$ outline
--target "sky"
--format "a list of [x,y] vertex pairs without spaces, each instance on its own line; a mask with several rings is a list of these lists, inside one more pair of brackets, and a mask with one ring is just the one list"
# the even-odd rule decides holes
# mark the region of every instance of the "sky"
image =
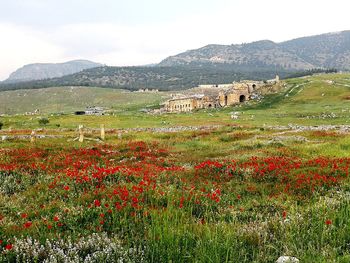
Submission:
[[210,44],[238,44],[267,39],[278,42],[300,37],[350,29],[350,22],[348,14],[350,7],[350,0],[188,0],[0,0],[0,80],[6,79],[12,72],[26,64],[35,63],[58,63],[76,59],[86,59],[112,66],[121,66],[142,65],[156,63],[169,56]]

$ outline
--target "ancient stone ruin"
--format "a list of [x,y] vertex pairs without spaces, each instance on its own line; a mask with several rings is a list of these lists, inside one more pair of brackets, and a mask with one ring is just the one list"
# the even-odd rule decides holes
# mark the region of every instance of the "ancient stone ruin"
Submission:
[[169,112],[187,112],[191,111],[195,109],[202,109],[219,108],[223,107],[232,106],[250,100],[252,95],[259,90],[262,86],[268,85],[275,84],[279,82],[279,78],[277,75],[275,79],[263,82],[261,81],[252,81],[248,80],[239,82],[234,82],[230,84],[208,85],[201,85],[196,88],[202,90],[208,91],[201,94],[179,94],[174,96],[170,99],[163,103],[164,111]]

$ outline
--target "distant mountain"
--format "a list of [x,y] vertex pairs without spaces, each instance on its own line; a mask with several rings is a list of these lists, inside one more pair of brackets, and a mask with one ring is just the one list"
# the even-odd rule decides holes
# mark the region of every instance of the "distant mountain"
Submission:
[[65,76],[79,72],[83,70],[102,66],[102,64],[97,63],[86,60],[74,60],[69,62],[61,63],[39,63],[26,65],[12,73],[8,79],[4,82],[10,83],[11,82],[19,82],[37,80],[47,79]]
[[[106,66],[84,70],[78,73],[58,78],[14,83],[0,83],[0,91],[22,89],[35,89],[48,87],[71,86],[88,86],[95,87],[118,88],[133,90],[143,89],[176,90],[192,88],[200,84],[208,84],[229,83],[244,79],[271,79],[275,77],[276,71],[265,70],[263,69],[256,70],[255,68],[238,71],[233,67],[222,65],[209,65],[206,67],[195,67],[189,66],[175,67],[162,67],[158,66],[148,67],[110,67]],[[281,77],[286,76],[289,72],[278,70]]]
[[350,31],[346,31],[336,32],[314,36],[300,38],[284,42],[279,44],[282,48],[304,60],[307,61],[315,67],[331,68],[344,69],[350,69]]
[[331,33],[320,35],[300,38],[280,43],[276,43],[266,40],[246,44],[234,45],[209,45],[198,49],[192,50],[173,56],[167,58],[158,65],[162,66],[178,66],[189,65],[204,66],[210,64],[229,64],[238,67],[281,68],[285,70],[305,70],[313,68],[327,68],[350,69],[350,31],[343,31],[341,32]]
[[[135,67],[109,67],[91,62],[81,61],[68,63],[95,67],[81,71],[81,68],[73,67],[77,73],[72,74],[72,71],[63,71],[61,67],[58,76],[65,74],[66,76],[53,78],[54,75],[44,74],[45,70],[39,66],[49,64],[37,64],[31,65],[28,75],[21,73],[26,67],[11,75],[10,80],[19,80],[45,78],[41,80],[35,80],[22,82],[0,83],[0,90],[29,89],[60,86],[89,86],[115,88],[121,88],[131,90],[136,90],[142,88],[165,90],[174,90],[191,88],[199,84],[207,84],[228,83],[244,79],[263,80],[274,78],[277,73],[282,78],[290,76],[301,76],[315,72],[321,72],[327,68],[350,69],[350,31],[344,31],[315,36],[300,38],[280,43],[265,40],[239,45],[210,45],[173,56],[167,58],[157,65],[150,65]],[[54,64],[54,68],[60,64]],[[38,69],[33,65],[39,65]]]

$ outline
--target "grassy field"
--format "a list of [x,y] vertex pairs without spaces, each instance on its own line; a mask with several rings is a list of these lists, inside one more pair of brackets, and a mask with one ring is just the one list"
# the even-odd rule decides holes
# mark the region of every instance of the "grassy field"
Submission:
[[[165,127],[183,125],[216,125],[235,124],[253,126],[294,124],[305,125],[336,124],[348,124],[350,115],[350,74],[329,74],[298,79],[290,79],[285,82],[285,87],[275,94],[267,95],[261,103],[250,102],[246,105],[240,105],[235,107],[215,110],[203,110],[192,113],[156,115],[147,114],[138,111],[143,108],[155,107],[170,94],[164,93],[132,93],[116,90],[93,88],[73,88],[73,96],[70,88],[56,88],[45,90],[35,90],[31,96],[27,91],[1,92],[0,110],[5,112],[8,107],[10,112],[17,112],[32,111],[37,107],[44,112],[41,116],[6,116],[1,118],[5,129],[10,127],[18,129],[38,128],[38,117],[49,117],[50,123],[47,128],[57,128],[57,124],[62,128],[76,128],[80,123],[92,128],[97,127],[103,122],[110,128],[157,127]],[[113,116],[75,116],[69,113],[75,110],[83,109],[88,105],[105,106],[115,110]],[[230,120],[231,112],[239,112],[241,116],[238,120]],[[57,112],[63,112],[68,113],[63,115],[53,114]],[[39,106],[33,107],[32,103]]]
[[166,93],[145,93],[131,92],[124,90],[103,88],[85,87],[59,87],[55,88],[27,90],[5,91],[1,92],[0,101],[0,114],[23,114],[26,112],[33,112],[38,108],[43,114],[62,113],[70,114],[75,111],[82,110],[89,106],[94,106],[105,107],[116,111],[137,110],[143,107],[149,107],[157,105],[169,95]]
[[[0,140],[0,262],[258,262],[274,262],[281,256],[295,256],[302,262],[350,262],[350,190],[349,169],[350,131],[338,127],[328,130],[322,129],[321,125],[347,125],[349,117],[350,74],[334,74],[287,80],[284,88],[275,94],[267,95],[261,103],[251,103],[231,109],[206,110],[185,114],[148,115],[137,110],[157,100],[152,98],[124,112],[121,107],[115,116],[101,116],[43,115],[51,121],[40,134],[64,135],[64,137],[38,139],[34,144],[27,139]],[[109,128],[120,129],[140,127],[206,126],[221,125],[220,127],[175,132],[126,131],[109,130],[105,142],[87,140],[82,143],[72,140],[76,135],[75,129],[78,124],[97,129],[102,122]],[[7,116],[0,119],[6,125],[0,135],[30,134],[32,128],[40,128],[36,118],[25,116]],[[306,125],[304,129],[291,129],[288,124]],[[231,112],[239,112],[239,120],[230,119]],[[87,137],[97,139],[99,131],[94,131]]]

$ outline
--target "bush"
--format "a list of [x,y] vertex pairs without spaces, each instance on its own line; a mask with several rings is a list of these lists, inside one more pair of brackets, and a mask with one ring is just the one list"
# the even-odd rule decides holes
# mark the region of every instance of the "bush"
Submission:
[[4,124],[1,122],[0,123],[0,130],[1,130]]
[[38,120],[39,124],[41,125],[45,125],[49,123],[49,120],[46,118],[42,118]]

